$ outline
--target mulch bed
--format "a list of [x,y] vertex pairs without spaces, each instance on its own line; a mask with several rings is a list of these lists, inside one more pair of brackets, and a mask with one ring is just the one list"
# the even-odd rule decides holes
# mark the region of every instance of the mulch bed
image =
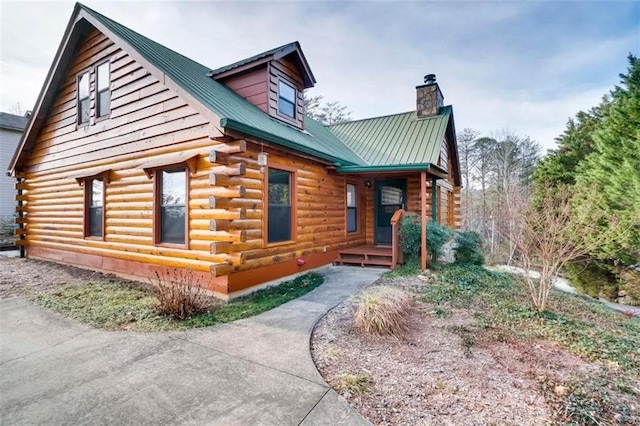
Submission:
[[[529,343],[486,341],[465,341],[456,330],[463,330],[474,322],[467,310],[453,310],[449,316],[439,318],[431,306],[417,301],[409,319],[411,327],[404,339],[383,338],[360,335],[353,330],[351,301],[346,301],[327,314],[317,325],[312,337],[312,355],[322,375],[330,384],[336,381],[340,374],[345,372],[370,377],[372,384],[372,392],[361,395],[342,394],[356,410],[373,423],[381,425],[506,425],[539,425],[551,422],[551,414],[540,384],[548,377],[563,378],[576,371],[589,371],[595,367],[578,358],[544,342]],[[397,286],[409,291],[417,291],[424,282],[415,277],[377,282],[386,285]]]

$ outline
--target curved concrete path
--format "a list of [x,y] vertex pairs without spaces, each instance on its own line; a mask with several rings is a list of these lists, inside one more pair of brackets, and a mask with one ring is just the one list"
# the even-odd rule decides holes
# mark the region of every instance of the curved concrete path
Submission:
[[379,278],[381,270],[352,267],[327,267],[322,270],[326,280],[323,285],[303,297],[257,316],[232,323],[181,332],[151,333],[108,332],[89,328],[33,305],[22,299],[0,301],[0,425],[42,424],[118,424],[153,425],[176,424],[199,425],[355,425],[368,423],[328,386],[317,371],[310,355],[309,340],[314,325],[323,314],[349,296]]

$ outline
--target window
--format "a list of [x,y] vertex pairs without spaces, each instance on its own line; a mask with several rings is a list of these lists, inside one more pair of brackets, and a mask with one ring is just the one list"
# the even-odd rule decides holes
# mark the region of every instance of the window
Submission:
[[88,71],[78,76],[77,99],[77,106],[78,114],[77,121],[78,125],[84,125],[88,124],[89,120],[90,110],[90,74]]
[[267,197],[268,201],[267,219],[268,217],[267,230],[267,243],[273,243],[289,241],[293,240],[292,231],[293,220],[292,213],[292,179],[293,173],[283,170],[268,168],[268,193]]
[[291,118],[295,118],[296,96],[296,92],[295,88],[281,80],[279,82],[279,88],[278,111],[282,114]]
[[85,180],[86,204],[85,236],[98,237],[103,237],[104,215],[103,207],[104,201],[104,179],[98,178],[94,178]]
[[156,212],[156,221],[158,229],[156,238],[159,243],[165,243],[186,245],[186,237],[187,175],[186,168],[182,167],[181,168],[168,170],[157,170],[155,174],[157,187],[156,202],[159,207]]
[[357,198],[356,186],[352,184],[347,184],[346,198],[347,214],[347,232],[357,232]]
[[110,112],[110,62],[101,63],[97,68],[97,100],[96,104],[97,110],[96,116],[99,118],[108,116]]

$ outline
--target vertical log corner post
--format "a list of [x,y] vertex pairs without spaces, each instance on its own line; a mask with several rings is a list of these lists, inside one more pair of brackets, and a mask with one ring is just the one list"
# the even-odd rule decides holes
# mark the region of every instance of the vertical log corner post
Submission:
[[18,203],[16,208],[17,214],[16,222],[18,227],[15,233],[18,235],[18,239],[17,243],[19,250],[20,258],[26,258],[26,250],[25,241],[26,237],[25,232],[25,221],[24,217],[25,207],[24,202],[25,198],[23,192],[25,188],[25,183],[24,174],[20,173],[16,173],[16,186],[17,194],[16,198]]
[[210,230],[214,240],[211,244],[210,249],[211,254],[226,254],[227,262],[212,265],[211,272],[216,276],[229,275],[233,270],[233,265],[244,263],[245,259],[242,254],[232,253],[231,246],[235,243],[244,243],[247,238],[245,230],[233,229],[233,221],[245,219],[247,211],[243,208],[231,208],[228,202],[235,198],[245,198],[247,188],[235,179],[246,174],[246,164],[232,154],[245,153],[247,148],[245,140],[237,140],[229,142],[223,142],[213,147],[209,157],[209,162],[215,166],[210,169],[209,178],[209,184],[213,187],[209,202],[209,206],[212,210]]
[[427,189],[426,182],[427,176],[425,171],[423,171],[420,176],[421,188],[421,203],[420,201],[421,209],[421,269],[426,271],[427,267],[427,218],[426,207],[427,199],[426,195]]

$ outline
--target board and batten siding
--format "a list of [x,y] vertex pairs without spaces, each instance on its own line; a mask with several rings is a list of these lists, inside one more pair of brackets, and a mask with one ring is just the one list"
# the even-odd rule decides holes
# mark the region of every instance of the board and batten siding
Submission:
[[16,198],[17,192],[15,187],[16,179],[7,176],[6,173],[16,148],[21,138],[22,132],[12,129],[0,128],[0,217],[0,221],[7,221],[15,216],[17,204]]
[[220,81],[245,99],[258,107],[266,113],[269,113],[268,104],[268,83],[267,66],[266,64],[256,69],[252,70],[220,80]]
[[[303,79],[296,66],[291,59],[285,57],[276,60],[270,61],[268,67],[269,75],[268,88],[269,114],[279,119],[300,129],[304,129],[304,110]],[[283,80],[296,89],[296,97],[295,118],[292,119],[283,115],[278,112],[278,99],[279,93],[278,84],[279,80]]]

